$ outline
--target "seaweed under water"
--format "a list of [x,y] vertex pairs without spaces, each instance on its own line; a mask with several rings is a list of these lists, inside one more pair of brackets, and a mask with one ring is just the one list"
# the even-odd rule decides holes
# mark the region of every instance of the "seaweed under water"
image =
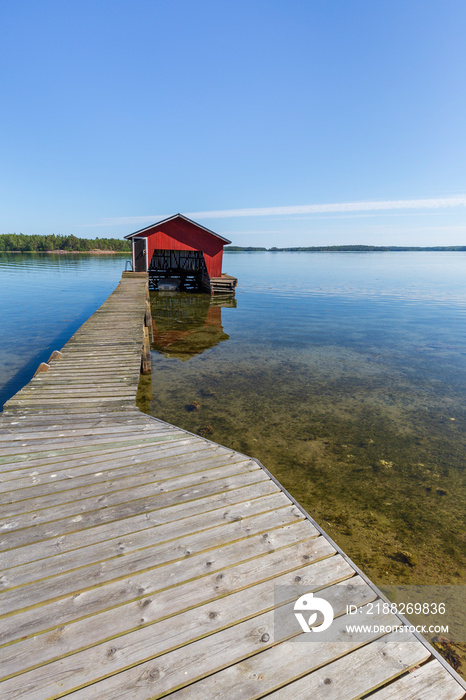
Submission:
[[[165,327],[164,332],[171,342],[161,347],[159,332],[155,348],[164,355],[154,358],[153,400],[144,410],[193,432],[209,434],[215,441],[258,458],[376,582],[466,582],[464,559],[465,502],[464,473],[466,411],[446,381],[449,369],[445,359],[434,380],[420,379],[425,359],[416,358],[416,378],[412,377],[414,360],[410,357],[409,368],[399,355],[382,354],[375,348],[362,352],[356,348],[318,345],[307,351],[285,348],[256,349],[246,348],[234,358],[206,352],[209,338],[213,346],[228,337],[218,327],[206,325],[205,298],[186,297],[190,310],[198,300],[199,320],[188,331],[182,322],[179,332]],[[154,326],[158,326],[157,299],[153,300]],[[192,360],[181,368],[179,360]]]

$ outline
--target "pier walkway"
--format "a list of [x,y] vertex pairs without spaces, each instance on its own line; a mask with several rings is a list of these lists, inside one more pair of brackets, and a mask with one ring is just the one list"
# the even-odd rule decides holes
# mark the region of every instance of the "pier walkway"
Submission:
[[[1,656],[0,693],[1,699],[143,700],[166,697],[178,700],[249,700],[266,697],[275,700],[349,700],[363,697],[373,700],[459,700],[465,696],[465,684],[419,639],[408,632],[403,642],[386,643],[392,637],[375,632],[359,638],[346,631],[348,604],[362,609],[378,598],[378,591],[257,461],[141,413],[135,403],[142,356],[147,370],[147,283],[145,275],[124,277],[116,290],[38,375],[6,404],[1,420],[0,453],[1,510],[0,537],[1,578],[0,609]],[[297,597],[310,591],[332,603],[335,615],[333,640],[299,643],[308,637],[296,623],[292,608]],[[403,625],[403,619],[381,613],[373,618],[378,625]]]

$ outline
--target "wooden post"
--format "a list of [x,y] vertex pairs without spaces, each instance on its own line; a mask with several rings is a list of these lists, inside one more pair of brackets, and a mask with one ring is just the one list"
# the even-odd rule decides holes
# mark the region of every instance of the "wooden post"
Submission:
[[49,371],[50,367],[47,363],[43,362],[38,366],[38,367],[34,375],[35,376],[39,373]]
[[142,374],[147,374],[151,372],[151,363],[150,348],[149,331],[148,327],[144,325],[143,328],[142,356],[141,361],[141,370]]
[[47,362],[49,364],[52,360],[56,359],[60,359],[62,357],[62,353],[60,351],[56,350],[54,351],[53,351],[49,358]]
[[152,318],[151,313],[151,308],[150,303],[147,299],[146,302],[146,306],[145,313],[144,324],[149,330],[150,343],[151,342],[153,342]]
[[149,330],[149,335],[151,344],[153,341],[152,318],[151,314],[150,295],[148,282],[146,286],[146,290],[145,311],[144,324]]

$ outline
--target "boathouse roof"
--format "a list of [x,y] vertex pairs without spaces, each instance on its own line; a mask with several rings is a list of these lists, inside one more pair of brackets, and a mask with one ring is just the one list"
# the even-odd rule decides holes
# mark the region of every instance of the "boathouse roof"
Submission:
[[231,241],[194,221],[183,215],[179,213],[172,216],[152,224],[124,237],[126,239],[130,239],[138,236],[146,232],[155,227],[162,225],[174,220],[179,219],[183,220],[206,232],[220,240],[225,244],[230,244]]

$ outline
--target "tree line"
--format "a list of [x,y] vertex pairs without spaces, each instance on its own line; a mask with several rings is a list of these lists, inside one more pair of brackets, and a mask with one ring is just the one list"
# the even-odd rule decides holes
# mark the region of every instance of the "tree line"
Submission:
[[123,239],[105,238],[86,239],[77,237],[73,235],[66,236],[62,235],[26,235],[21,233],[19,234],[0,234],[0,251],[38,252],[61,251],[69,251],[86,252],[95,250],[121,252],[131,252],[131,242]]
[[249,252],[260,251],[275,252],[361,252],[410,251],[466,251],[466,246],[425,246],[421,247],[409,246],[382,246],[360,245],[345,245],[323,246],[278,248],[278,247],[267,248],[261,247],[243,247],[242,246],[225,246],[224,250],[234,252],[244,251]]

